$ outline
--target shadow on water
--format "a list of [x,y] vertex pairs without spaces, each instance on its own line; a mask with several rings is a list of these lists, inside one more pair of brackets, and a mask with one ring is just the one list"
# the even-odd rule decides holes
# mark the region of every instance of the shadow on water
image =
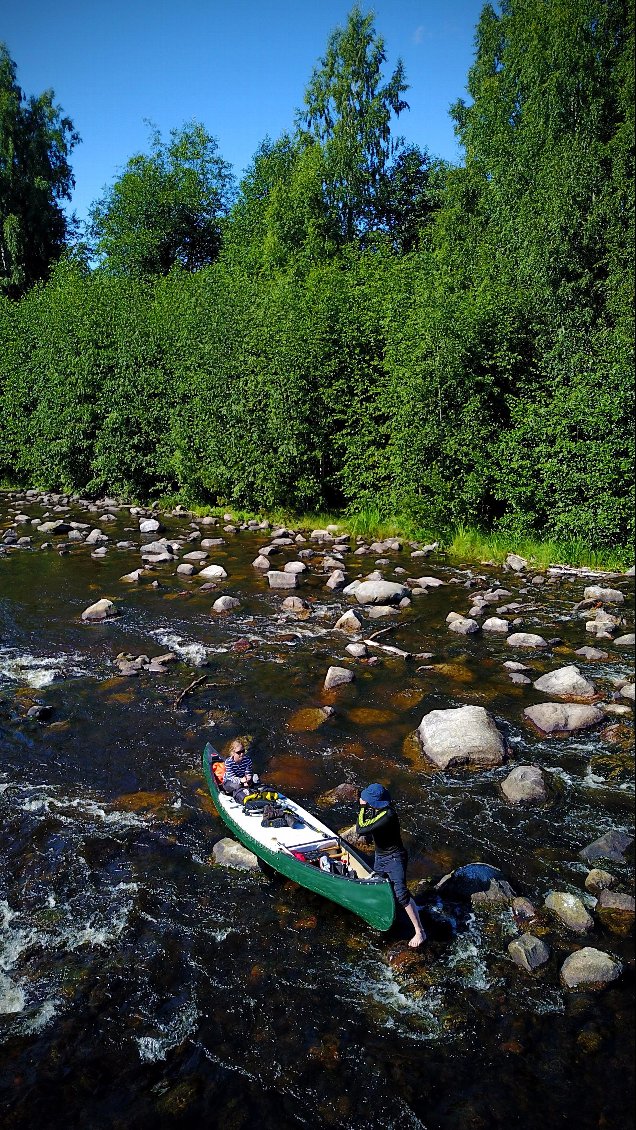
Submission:
[[[614,648],[605,664],[587,664],[573,653],[590,638],[572,611],[587,582],[579,577],[539,587],[493,569],[454,568],[441,558],[415,567],[407,549],[391,555],[384,576],[433,574],[446,582],[401,612],[373,622],[362,612],[365,636],[391,626],[375,639],[430,658],[405,660],[369,646],[370,663],[351,659],[333,625],[352,600],[326,589],[318,544],[298,588],[310,608],[291,613],[251,563],[267,535],[229,532],[208,558],[229,572],[213,591],[161,565],[136,586],[119,579],[140,564],[136,521],[123,509],[108,526],[109,552],[99,561],[78,541],[67,552],[10,549],[0,560],[0,1108],[9,1130],[46,1129],[215,1126],[424,1128],[431,1130],[549,1125],[623,1130],[632,1075],[632,937],[596,919],[585,941],[624,961],[624,976],[601,992],[567,993],[560,984],[559,966],[582,941],[547,918],[542,903],[551,888],[575,892],[591,907],[579,850],[607,830],[631,830],[633,797],[630,754],[633,719],[617,715],[618,731],[606,738],[595,731],[559,740],[542,739],[524,724],[523,708],[543,698],[532,685],[512,685],[503,664],[511,655],[503,638],[456,639],[446,626],[448,611],[466,612],[475,588],[501,583],[524,608],[524,629],[565,640],[546,653],[521,655],[532,677],[575,661],[609,701],[618,701],[611,679],[629,676],[632,658]],[[398,798],[412,885],[430,939],[423,951],[409,951],[405,919],[381,936],[342,909],[265,871],[228,871],[213,864],[213,845],[226,834],[199,771],[206,739],[222,749],[236,734],[251,736],[260,772],[341,831],[354,823],[353,806],[323,799],[336,784],[382,779]],[[438,771],[425,762],[412,735],[426,711],[469,702],[494,712],[509,741],[512,762],[539,764],[550,790],[545,806],[510,806],[500,790],[511,763],[481,773]],[[507,901],[487,901],[493,878],[534,902],[539,914],[530,929],[549,942],[550,960],[531,976],[513,966],[506,947],[522,931]],[[158,656],[169,650],[177,658],[162,670],[122,677],[114,661],[119,654]],[[87,626],[80,613],[102,595],[116,601],[124,614],[109,623]],[[352,666],[356,681],[335,694],[322,689],[330,665]],[[621,890],[633,890],[633,862],[627,857],[610,863]],[[346,555],[348,580],[374,569],[374,555]],[[9,506],[40,516],[42,504],[3,498],[3,530],[11,526]],[[226,592],[240,599],[239,608],[224,617],[211,612],[212,601]],[[190,518],[166,517],[167,538],[192,534]],[[298,555],[293,545],[275,556],[276,568]],[[75,517],[99,525],[96,514],[78,506]],[[41,720],[27,712],[38,705],[52,712]],[[634,597],[621,579],[630,612]]]

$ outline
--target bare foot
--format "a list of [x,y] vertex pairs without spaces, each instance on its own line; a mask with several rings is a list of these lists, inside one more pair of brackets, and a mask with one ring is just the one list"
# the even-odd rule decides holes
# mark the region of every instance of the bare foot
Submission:
[[426,934],[422,933],[416,933],[413,937],[408,943],[409,947],[415,949],[420,947],[427,939]]

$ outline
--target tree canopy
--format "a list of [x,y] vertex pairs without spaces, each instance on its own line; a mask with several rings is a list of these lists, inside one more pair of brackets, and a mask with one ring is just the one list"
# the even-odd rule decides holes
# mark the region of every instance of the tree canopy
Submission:
[[154,127],[150,137],[150,153],[131,156],[124,170],[93,206],[90,217],[89,239],[98,263],[111,274],[141,277],[165,274],[176,264],[192,272],[213,262],[218,256],[221,243],[221,218],[226,215],[233,197],[234,180],[230,165],[219,154],[217,141],[200,123],[191,122],[171,131],[167,142]]
[[0,42],[0,291],[16,299],[36,282],[47,277],[53,263],[60,257],[68,241],[72,224],[62,207],[62,201],[70,198],[75,183],[68,158],[79,139],[72,122],[55,103],[52,89],[26,99],[17,82],[16,67],[4,44]]

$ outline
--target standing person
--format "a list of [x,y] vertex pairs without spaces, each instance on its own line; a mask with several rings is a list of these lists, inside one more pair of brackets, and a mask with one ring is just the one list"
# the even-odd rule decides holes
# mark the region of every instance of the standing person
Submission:
[[421,922],[419,911],[406,885],[407,852],[401,838],[399,820],[388,791],[380,783],[372,783],[362,790],[359,800],[360,808],[357,820],[357,834],[363,838],[373,839],[375,849],[374,870],[387,875],[391,882],[396,901],[406,912],[413,925],[415,932],[408,944],[412,948],[417,948],[426,941],[426,934]]
[[246,751],[244,742],[240,739],[235,739],[230,746],[229,754],[225,761],[225,775],[223,781],[223,790],[240,803],[248,794],[253,785],[259,780],[258,775],[254,774],[252,761]]

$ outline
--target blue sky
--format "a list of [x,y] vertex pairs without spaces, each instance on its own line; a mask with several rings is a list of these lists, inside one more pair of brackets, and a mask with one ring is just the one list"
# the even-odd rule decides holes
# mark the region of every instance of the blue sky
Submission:
[[[77,184],[72,203],[80,219],[133,153],[147,150],[148,130],[143,119],[150,119],[165,134],[194,117],[218,139],[220,151],[239,176],[266,135],[274,138],[291,127],[313,67],[323,52],[331,29],[344,24],[353,0],[112,0],[8,0],[0,5],[0,34],[17,66],[18,82],[28,96],[53,87],[57,101],[72,119],[83,140],[71,157]],[[401,116],[396,130],[434,155],[459,160],[448,105],[465,94],[466,75],[473,58],[475,28],[484,0],[378,0],[374,5],[360,3],[363,11],[374,10],[376,28],[385,38],[389,68],[402,57],[410,89],[406,96],[411,108]]]

